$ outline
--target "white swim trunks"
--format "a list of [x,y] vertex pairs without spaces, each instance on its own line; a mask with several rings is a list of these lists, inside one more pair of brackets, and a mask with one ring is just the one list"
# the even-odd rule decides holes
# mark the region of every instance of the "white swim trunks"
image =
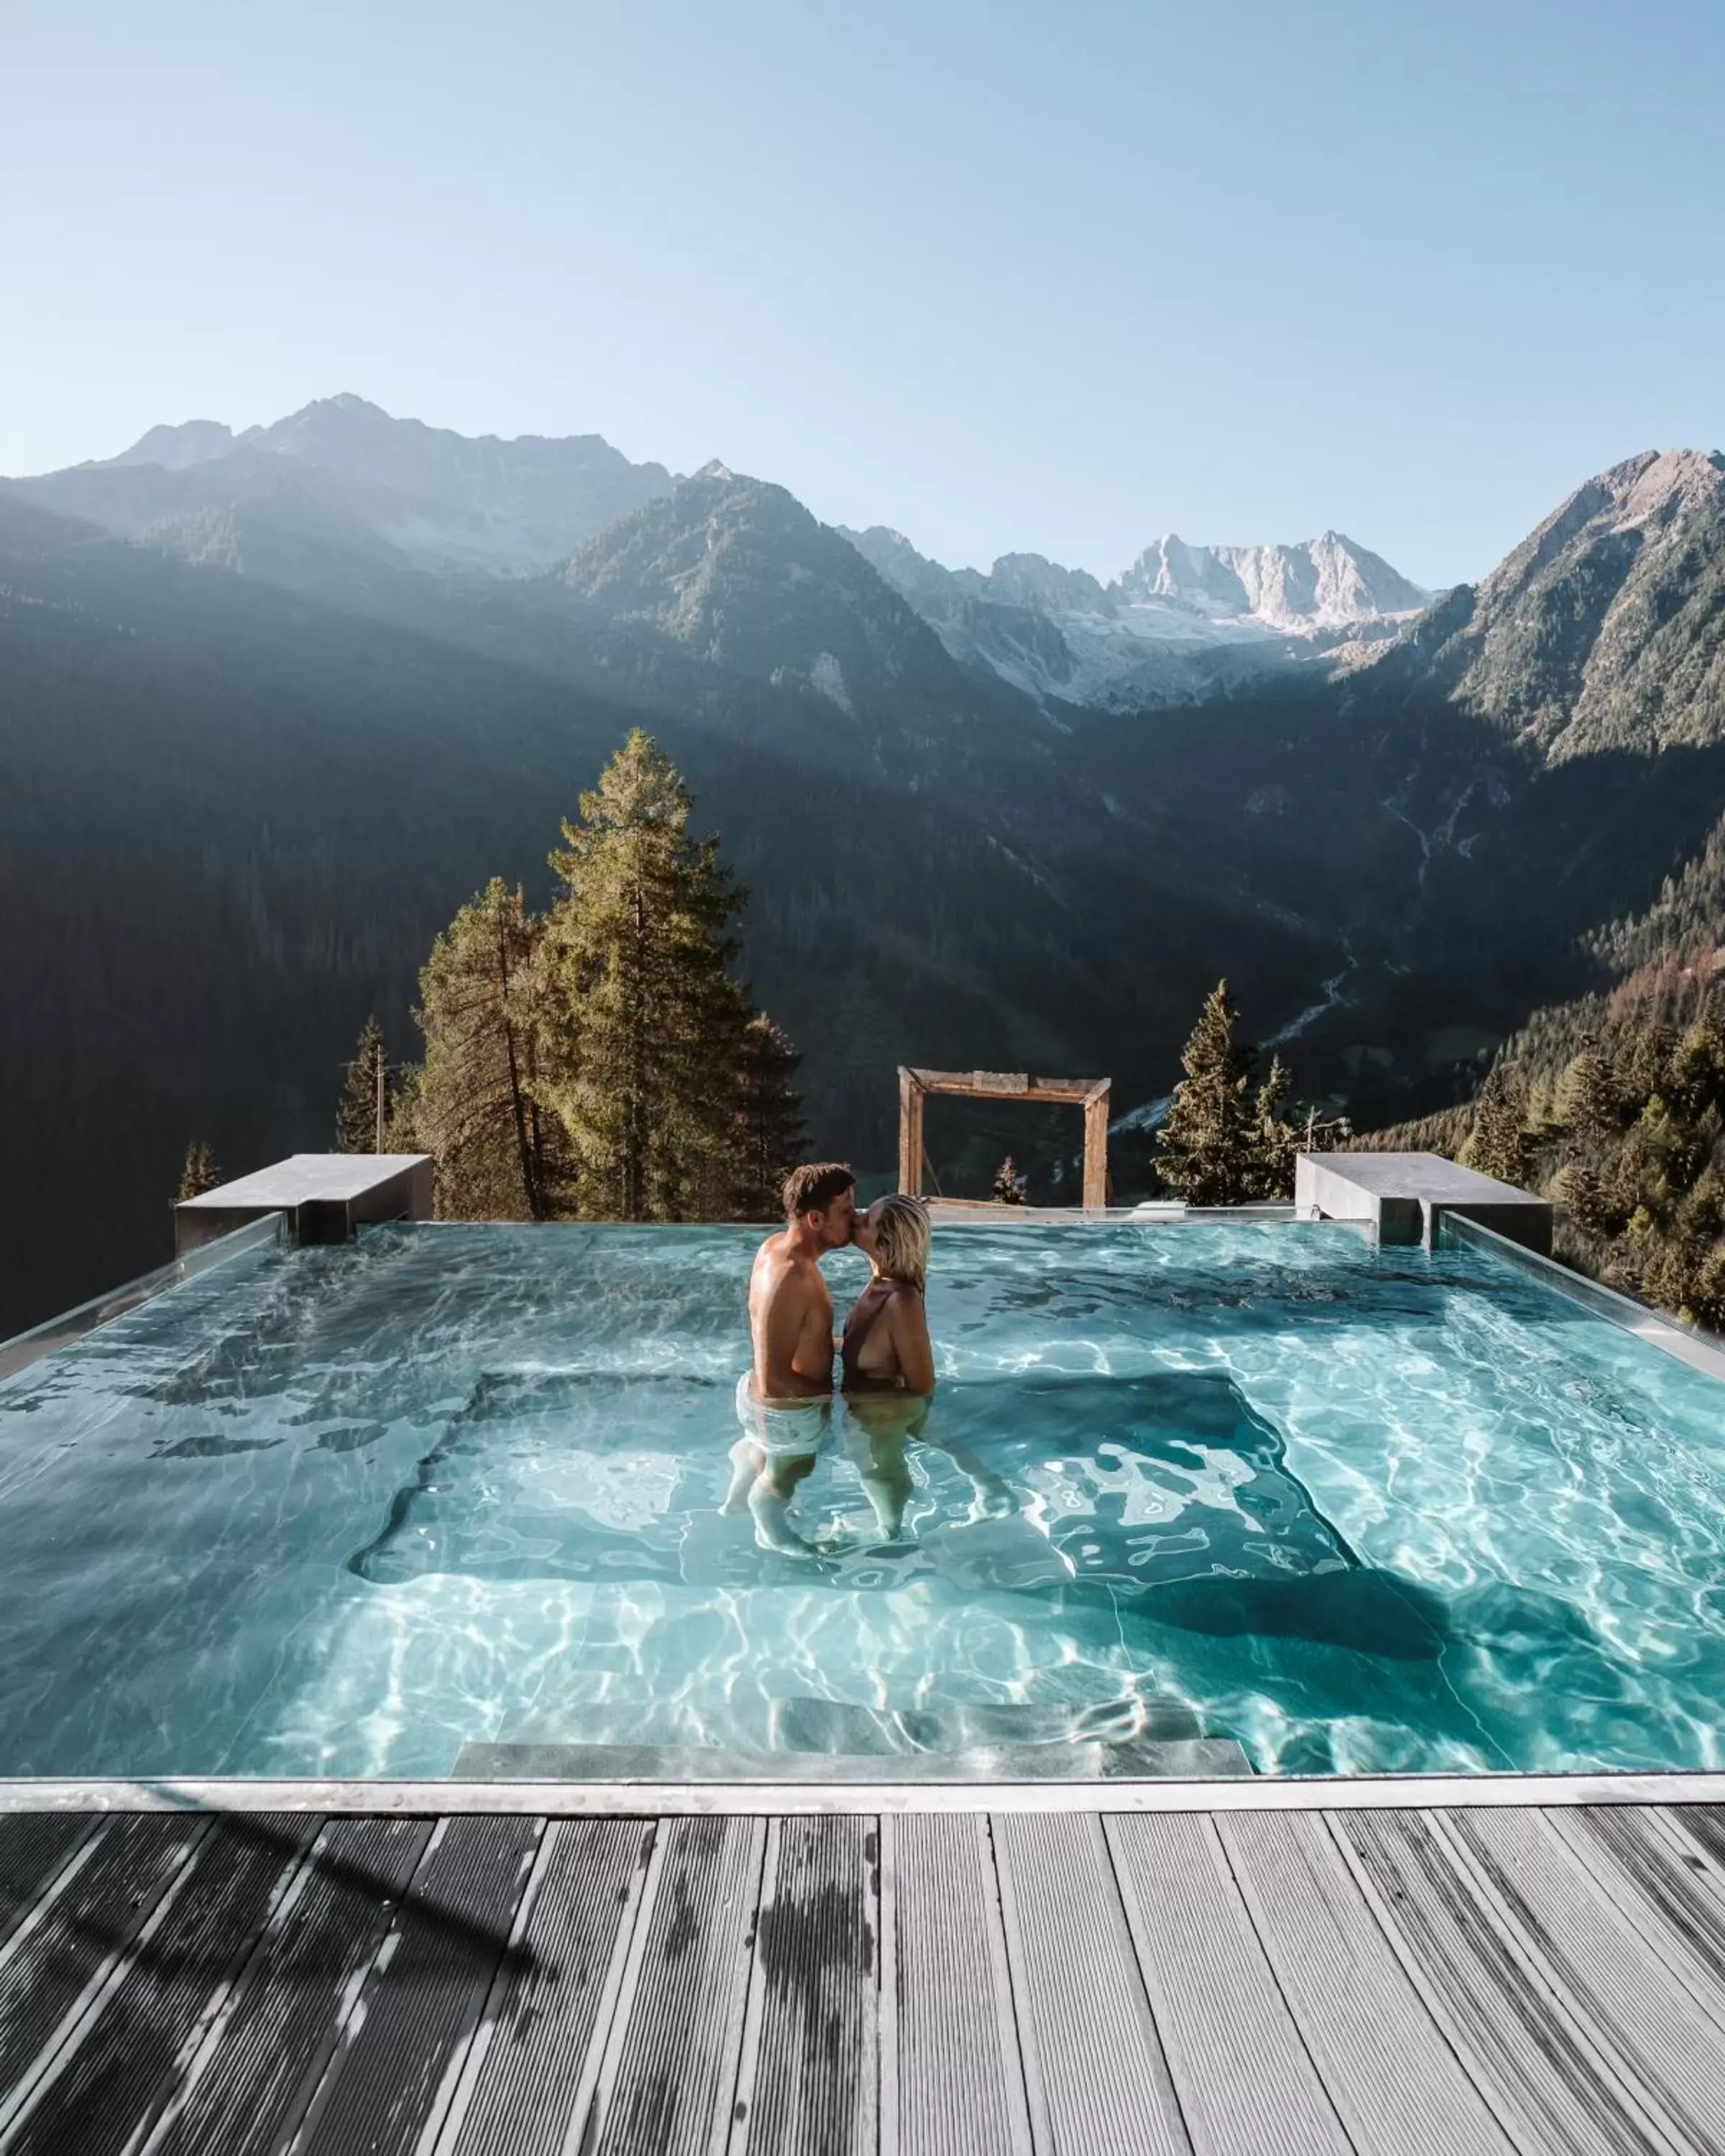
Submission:
[[737,1415],[747,1435],[771,1457],[809,1457],[819,1450],[830,1430],[831,1406],[830,1398],[822,1395],[793,1403],[762,1401],[755,1391],[752,1370],[746,1370],[739,1378],[736,1395]]

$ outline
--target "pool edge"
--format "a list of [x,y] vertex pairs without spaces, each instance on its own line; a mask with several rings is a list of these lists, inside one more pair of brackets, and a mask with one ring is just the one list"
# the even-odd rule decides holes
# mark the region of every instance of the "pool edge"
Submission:
[[1266,1776],[1073,1782],[818,1784],[737,1781],[482,1782],[450,1779],[0,1779],[0,1814],[64,1811],[116,1813],[184,1810],[235,1814],[314,1812],[334,1815],[528,1815],[540,1817],[825,1815],[1272,1811],[1725,1803],[1725,1772],[1307,1777]]

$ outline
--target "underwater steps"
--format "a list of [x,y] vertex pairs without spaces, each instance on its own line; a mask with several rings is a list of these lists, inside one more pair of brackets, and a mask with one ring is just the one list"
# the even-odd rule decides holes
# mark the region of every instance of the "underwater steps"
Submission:
[[457,1756],[453,1775],[462,1780],[523,1780],[866,1783],[879,1780],[980,1783],[1024,1780],[1092,1781],[1240,1775],[1253,1770],[1235,1740],[1207,1736],[1190,1707],[1177,1701],[1142,1697],[1091,1706],[997,1702],[890,1711],[810,1697],[759,1702],[757,1742],[739,1745],[736,1738],[757,1733],[727,1715],[726,1743],[715,1746],[688,1710],[651,1707],[525,1717],[504,1741],[468,1743]]

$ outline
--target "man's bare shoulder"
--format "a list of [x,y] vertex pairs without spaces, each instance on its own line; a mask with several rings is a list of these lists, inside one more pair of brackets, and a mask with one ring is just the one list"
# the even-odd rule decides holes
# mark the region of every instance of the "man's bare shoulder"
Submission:
[[782,1276],[798,1264],[797,1254],[788,1246],[788,1231],[779,1231],[767,1237],[758,1247],[753,1263],[752,1276],[756,1281]]

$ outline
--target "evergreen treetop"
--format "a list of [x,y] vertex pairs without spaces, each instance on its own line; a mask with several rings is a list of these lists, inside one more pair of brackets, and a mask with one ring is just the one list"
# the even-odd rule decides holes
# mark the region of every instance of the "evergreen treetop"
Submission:
[[736,1082],[748,999],[727,971],[737,948],[728,932],[744,896],[719,859],[717,840],[690,835],[691,796],[667,756],[639,728],[608,764],[597,788],[581,796],[579,821],[563,823],[564,844],[549,857],[566,888],[552,905],[547,931],[554,1001],[551,1070],[544,1082],[577,1155],[582,1210],[630,1219],[691,1217],[711,1210],[733,1154]]
[[1233,1038],[1239,1015],[1224,978],[1212,989],[1181,1056],[1184,1078],[1176,1086],[1169,1112],[1158,1136],[1158,1167],[1163,1179],[1194,1206],[1225,1206],[1247,1202],[1256,1192],[1260,1170],[1260,1132],[1253,1089],[1255,1052]]
[[202,1139],[189,1142],[176,1194],[175,1204],[183,1203],[218,1188],[223,1179],[210,1146]]
[[336,1129],[336,1151],[346,1153],[374,1152],[384,1150],[382,1126],[388,1121],[388,1057],[382,1029],[374,1014],[367,1017],[361,1033],[354,1058],[347,1066],[344,1088],[337,1107]]

